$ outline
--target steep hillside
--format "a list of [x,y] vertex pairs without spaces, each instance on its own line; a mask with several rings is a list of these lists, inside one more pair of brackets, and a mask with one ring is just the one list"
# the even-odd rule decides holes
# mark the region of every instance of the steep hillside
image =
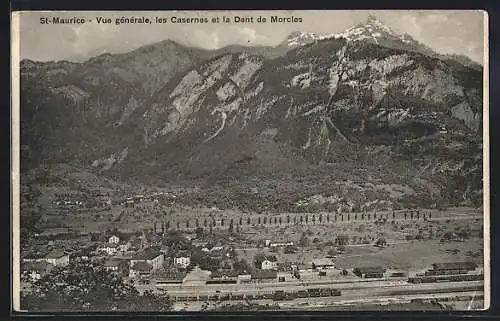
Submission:
[[[117,179],[133,179],[158,185],[173,182],[203,187],[183,201],[259,211],[270,210],[294,210],[390,208],[450,204],[482,204],[482,73],[480,69],[432,53],[430,49],[406,36],[397,35],[372,18],[365,24],[353,27],[340,35],[315,39],[293,49],[245,48],[234,46],[210,53],[188,49],[169,43],[119,56],[100,56],[83,64],[55,63],[49,68],[33,67],[31,62],[25,62],[23,84],[23,143],[27,162],[29,153],[43,156],[42,162],[63,162],[75,164]],[[153,58],[144,58],[155,49],[171,53],[164,66],[150,69],[140,66]]]
[[46,162],[74,162],[79,160],[81,154],[90,154],[100,152],[113,142],[113,135],[123,135],[123,131],[119,128],[125,119],[154,92],[166,84],[172,76],[202,61],[211,53],[200,49],[184,47],[172,41],[167,41],[140,48],[130,53],[116,55],[106,54],[93,58],[83,63],[73,63],[64,61],[41,63],[25,60],[21,61],[21,116],[22,128],[21,135],[24,165],[30,167]]
[[[117,151],[128,148],[128,155],[118,172],[167,179],[178,178],[205,179],[207,186],[223,186],[228,182],[237,180],[242,187],[244,182],[273,177],[270,192],[276,195],[276,186],[286,186],[301,192],[286,203],[294,202],[303,195],[304,185],[290,178],[291,173],[302,167],[305,180],[313,184],[314,193],[321,194],[331,190],[323,180],[372,180],[405,186],[421,192],[415,194],[422,204],[432,204],[444,199],[448,202],[479,202],[481,186],[481,73],[459,64],[446,62],[419,53],[380,46],[367,42],[350,43],[343,39],[327,39],[293,50],[283,57],[271,60],[246,54],[222,55],[174,79],[155,95],[130,118],[133,124],[140,124],[134,134],[123,139]],[[221,190],[221,195],[239,189],[234,187]],[[135,152],[130,146],[142,145]]]

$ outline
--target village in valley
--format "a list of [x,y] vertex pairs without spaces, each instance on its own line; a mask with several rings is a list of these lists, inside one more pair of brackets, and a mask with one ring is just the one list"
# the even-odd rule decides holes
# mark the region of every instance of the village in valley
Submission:
[[[467,308],[473,298],[474,304],[482,304],[483,265],[482,228],[482,212],[472,208],[454,208],[435,210],[400,210],[396,211],[288,213],[249,213],[211,208],[189,208],[176,203],[177,196],[172,192],[154,192],[146,196],[141,194],[113,199],[102,192],[83,199],[80,195],[54,193],[47,205],[62,217],[67,225],[59,226],[48,219],[42,220],[46,225],[39,228],[21,243],[21,275],[22,293],[29,294],[34,284],[71,268],[76,264],[87,264],[100,267],[111,275],[117,276],[140,293],[158,293],[167,297],[174,310],[208,310],[237,305],[256,304],[272,309],[339,309],[356,306],[361,297],[364,304],[378,306],[390,304],[430,304],[442,308],[448,306]],[[105,221],[105,225],[77,224],[79,215],[88,216],[92,211],[97,212],[95,222]],[[108,220],[100,218],[113,215],[115,219]],[[134,222],[134,215],[141,217]]]

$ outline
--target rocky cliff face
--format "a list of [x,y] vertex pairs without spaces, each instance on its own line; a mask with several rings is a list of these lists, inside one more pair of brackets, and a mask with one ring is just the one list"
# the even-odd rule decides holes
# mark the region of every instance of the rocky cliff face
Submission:
[[[343,204],[359,196],[354,207],[368,206],[377,200],[390,207],[419,203],[424,204],[472,202],[481,203],[481,166],[482,72],[455,60],[441,59],[427,52],[427,48],[404,36],[395,35],[377,21],[370,20],[366,25],[353,27],[340,35],[311,39],[284,54],[269,55],[259,51],[233,49],[210,54],[190,50],[191,55],[184,56],[185,49],[176,48],[168,67],[142,69],[134,54],[116,64],[113,57],[103,56],[81,65],[65,63],[41,66],[26,61],[23,67],[23,112],[29,111],[23,118],[23,144],[48,161],[78,162],[109,174],[140,178],[154,178],[160,181],[195,179],[204,183],[209,191],[206,201],[218,202],[221,191],[212,186],[224,186],[227,197],[255,199],[261,210],[274,203],[293,207],[314,195],[320,199],[343,199]],[[353,183],[332,185],[331,181],[354,181],[379,182],[368,188]],[[399,194],[377,186],[387,184],[412,193]],[[42,141],[29,141],[42,126]],[[262,192],[248,194],[246,188]],[[65,121],[58,128],[59,118]]]

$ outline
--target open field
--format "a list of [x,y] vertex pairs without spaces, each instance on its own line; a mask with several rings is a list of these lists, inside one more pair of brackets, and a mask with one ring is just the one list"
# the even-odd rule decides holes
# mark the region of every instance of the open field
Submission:
[[[473,261],[483,265],[483,256],[473,257],[467,255],[468,250],[476,253],[483,250],[482,239],[476,238],[460,242],[441,243],[436,240],[412,241],[405,243],[390,245],[384,248],[379,248],[372,245],[356,246],[346,246],[346,251],[342,254],[338,254],[335,259],[336,267],[342,269],[351,269],[357,266],[381,266],[391,269],[399,269],[412,272],[417,272],[428,267],[432,264],[438,262]],[[321,249],[313,248],[303,248],[299,247],[297,253],[291,254],[286,254],[282,251],[276,252],[272,252],[267,249],[241,249],[237,250],[238,255],[251,263],[254,256],[260,252],[277,256],[279,262],[297,262],[300,268],[311,268],[311,262],[313,258],[323,257],[327,255],[328,248]]]
[[[427,268],[433,263],[440,262],[473,261],[480,264],[483,264],[483,257],[472,258],[466,254],[469,251],[477,252],[482,250],[482,240],[478,238],[474,238],[463,242],[440,243],[434,240],[418,241],[414,241],[404,244],[391,245],[380,250],[374,246],[362,249],[357,247],[349,248],[350,253],[337,257],[336,261],[338,268],[347,268],[353,266],[382,266],[414,272]],[[459,250],[456,254],[449,250]]]

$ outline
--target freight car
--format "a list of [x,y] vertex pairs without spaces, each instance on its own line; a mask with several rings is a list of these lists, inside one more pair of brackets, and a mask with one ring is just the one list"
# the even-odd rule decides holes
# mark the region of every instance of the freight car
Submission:
[[273,295],[273,300],[278,301],[289,300],[293,300],[299,298],[324,297],[335,296],[341,296],[341,291],[337,289],[325,288],[319,289],[318,287],[314,289],[302,290],[290,292],[282,291],[275,291]]
[[243,294],[234,294],[231,296],[231,300],[243,300],[244,296]]
[[462,270],[429,270],[425,272],[425,276],[445,275],[450,275],[467,274],[468,272],[469,271]]
[[331,290],[326,288],[325,288],[323,289],[322,289],[318,292],[320,292],[320,297],[327,297],[331,296]]
[[275,301],[279,301],[286,300],[287,298],[285,291],[275,291],[273,296],[273,300]]
[[212,295],[188,296],[173,296],[171,300],[179,302],[191,302],[198,301],[202,302],[211,301],[222,301],[255,300],[263,300],[265,299],[277,301],[293,300],[299,298],[327,297],[332,296],[341,296],[341,291],[337,289],[327,288],[314,288],[312,289],[293,291],[287,291],[279,290],[272,292],[257,294],[245,294],[219,293]]
[[297,297],[300,298],[307,298],[309,295],[307,291],[303,290],[299,290],[297,293]]
[[320,297],[320,289],[318,288],[315,288],[311,289],[307,289],[307,291],[309,295],[309,297]]
[[341,295],[341,291],[337,289],[330,289],[330,295],[333,296],[339,296]]
[[450,275],[428,276],[422,276],[412,277],[408,278],[408,282],[413,284],[424,283],[450,282],[474,281],[484,280],[484,274],[459,274],[457,275]]

